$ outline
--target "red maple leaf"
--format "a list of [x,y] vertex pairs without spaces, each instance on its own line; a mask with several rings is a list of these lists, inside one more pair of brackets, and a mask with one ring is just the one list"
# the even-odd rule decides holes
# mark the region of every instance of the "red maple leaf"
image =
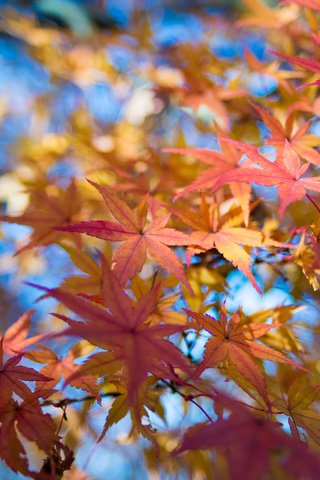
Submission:
[[185,275],[182,267],[177,257],[168,246],[186,246],[192,243],[187,235],[172,228],[166,227],[170,214],[154,219],[150,224],[146,225],[147,208],[146,201],[142,202],[136,212],[132,211],[125,202],[121,200],[115,195],[110,187],[97,185],[95,182],[89,181],[102,195],[109,210],[119,223],[106,220],[85,221],[67,226],[55,227],[55,230],[82,233],[102,239],[112,241],[123,242],[121,246],[117,248],[113,259],[115,263],[114,271],[123,285],[137,273],[140,272],[145,262],[147,251],[155,262],[179,279],[193,293],[192,289]]
[[[320,62],[314,59],[307,59],[305,58],[286,55],[276,51],[270,50],[269,52],[290,62],[304,69],[308,72],[316,73],[320,74]],[[301,85],[300,89],[301,88],[316,85],[320,85],[320,80],[316,81],[311,83]],[[320,9],[320,6],[315,6],[312,8]],[[315,5],[314,0],[311,2]],[[308,1],[304,0],[302,1]]]
[[[24,212],[20,215],[16,216],[1,215],[0,220],[3,221],[32,227],[33,230],[26,244],[16,252],[16,255],[36,246],[46,246],[58,242],[62,235],[51,228],[57,224],[64,225],[69,225],[78,219],[82,206],[78,189],[73,179],[70,184],[66,189],[58,188],[55,195],[47,193],[43,188],[39,189],[34,189],[30,191],[30,201],[28,206]],[[74,240],[77,246],[80,247],[80,236],[75,236]]]
[[[196,192],[213,189],[217,180],[221,174],[229,172],[237,172],[239,168],[245,167],[245,163],[239,165],[242,155],[238,153],[236,148],[230,143],[226,143],[221,140],[224,132],[216,125],[221,152],[211,150],[204,148],[170,148],[164,149],[165,152],[191,156],[204,163],[211,166],[202,172],[195,180],[176,195],[175,199],[192,192]],[[249,206],[251,189],[249,185],[240,185],[236,182],[230,182],[229,186],[233,195],[239,202],[243,211],[245,224],[248,225],[249,211]]]
[[288,206],[298,200],[300,200],[307,194],[307,190],[320,191],[320,177],[302,178],[309,166],[308,162],[302,166],[298,154],[291,148],[290,143],[286,142],[283,154],[278,156],[274,162],[270,162],[263,156],[259,152],[255,146],[228,139],[224,139],[233,144],[260,168],[244,168],[222,174],[215,183],[214,190],[229,182],[250,183],[255,183],[268,186],[278,186],[278,192],[280,201],[279,206],[279,213],[281,217]]
[[50,415],[43,413],[37,397],[37,393],[34,393],[26,400],[20,404],[16,401],[12,399],[0,404],[0,456],[12,470],[21,472],[28,476],[30,475],[26,453],[17,431],[30,441],[35,442],[40,449],[50,454],[54,442],[56,438],[56,426]]
[[92,355],[75,373],[68,378],[68,384],[81,375],[96,375],[103,376],[120,371],[124,366],[128,389],[128,402],[131,406],[136,401],[138,390],[149,372],[161,378],[177,379],[172,370],[177,367],[190,374],[190,366],[187,360],[175,346],[163,337],[172,335],[185,329],[185,325],[177,325],[171,324],[150,326],[147,319],[157,306],[158,300],[158,285],[154,286],[151,290],[134,304],[130,298],[123,290],[118,278],[110,269],[106,262],[102,257],[103,279],[102,293],[107,310],[104,310],[96,305],[77,296],[59,289],[49,289],[30,284],[47,292],[85,320],[85,322],[79,322],[62,315],[54,314],[68,323],[69,327],[63,334],[78,336],[107,351]]
[[261,416],[254,415],[239,404],[233,406],[232,413],[227,419],[221,418],[212,424],[199,424],[190,428],[186,433],[179,448],[174,453],[180,454],[188,450],[201,449],[210,449],[215,448],[227,458],[231,480],[255,480],[265,478],[269,470],[269,457],[274,454],[278,467],[280,466],[286,474],[292,475],[292,478],[302,478],[310,480],[318,480],[320,462],[316,455],[309,450],[305,444],[288,436],[280,429],[280,425]]
[[18,364],[23,356],[22,354],[11,357],[3,364],[3,338],[0,341],[0,392],[1,390],[0,404],[6,403],[11,398],[13,393],[17,394],[21,399],[28,399],[32,393],[29,387],[23,382],[36,381],[48,382],[52,379],[39,373],[34,369],[24,366]]

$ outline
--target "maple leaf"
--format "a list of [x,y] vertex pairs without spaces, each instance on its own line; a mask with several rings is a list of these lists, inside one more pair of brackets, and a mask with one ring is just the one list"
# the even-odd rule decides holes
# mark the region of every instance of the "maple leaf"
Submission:
[[[308,280],[314,291],[319,290],[320,286],[319,278],[320,272],[320,244],[317,236],[304,233],[303,234],[292,257],[293,261],[302,268],[302,272]],[[311,245],[306,243],[306,239],[309,239],[311,241]]]
[[299,439],[300,439],[300,434],[297,427],[301,427],[307,432],[309,436],[316,444],[320,445],[320,416],[315,404],[319,399],[320,390],[318,385],[313,386],[309,385],[305,377],[297,377],[290,386],[286,399],[283,394],[281,399],[276,399],[273,403],[274,407],[289,417],[289,423],[292,435]]
[[268,346],[280,350],[284,350],[292,352],[297,356],[304,351],[303,347],[292,328],[292,322],[288,326],[287,323],[295,314],[304,310],[304,306],[287,305],[285,306],[280,306],[275,308],[263,310],[259,310],[252,314],[246,316],[247,322],[250,323],[259,323],[268,321],[271,318],[277,327],[275,331],[268,331],[264,337],[263,340]]
[[176,378],[172,371],[172,367],[177,367],[188,373],[191,371],[187,360],[175,346],[163,337],[172,335],[185,329],[184,325],[163,325],[149,326],[147,322],[149,315],[153,312],[157,302],[157,286],[151,290],[134,305],[131,299],[123,290],[118,278],[110,269],[102,256],[103,280],[102,294],[108,310],[104,310],[88,301],[59,289],[49,289],[30,284],[44,291],[61,302],[71,310],[85,320],[85,322],[78,322],[58,314],[54,314],[68,323],[69,327],[63,334],[78,336],[107,351],[94,354],[78,369],[77,373],[69,378],[68,382],[80,375],[104,375],[113,374],[124,366],[127,378],[128,392],[128,404],[133,405],[140,387],[150,373],[160,377]]
[[227,131],[230,131],[230,127],[231,125],[229,112],[225,105],[225,101],[235,98],[245,97],[247,93],[244,89],[236,88],[221,87],[210,83],[209,85],[195,86],[191,89],[189,84],[184,88],[179,88],[175,90],[180,95],[182,104],[195,110],[199,109],[201,106],[206,105],[213,113],[218,124]]
[[6,330],[3,336],[3,352],[7,354],[12,354],[22,352],[26,348],[31,345],[44,339],[48,336],[48,332],[27,338],[30,328],[31,321],[30,320],[31,316],[34,311],[34,308],[25,313],[15,322]]
[[[269,51],[269,52],[290,62],[306,70],[309,72],[320,74],[320,62],[314,59],[307,59],[305,58],[286,55],[276,51],[272,50]],[[302,88],[315,85],[320,85],[320,80],[310,83],[301,85],[300,89],[301,88]]]
[[[20,472],[27,476],[29,472],[28,460],[27,457],[26,452],[22,444],[19,440],[17,436],[16,431],[12,422],[15,420],[13,416],[13,420],[9,415],[5,416],[0,414],[0,458],[7,464],[9,468],[15,472]],[[12,411],[14,411],[15,403],[12,407]],[[1,412],[1,406],[0,409]]]
[[73,291],[76,293],[80,292],[85,293],[97,294],[100,292],[101,276],[101,269],[94,259],[93,256],[86,252],[81,251],[64,246],[63,248],[67,251],[73,263],[84,275],[74,275],[64,278],[62,285],[62,288]]
[[[158,298],[157,303],[153,311],[149,316],[148,320],[151,325],[156,324],[163,322],[165,323],[182,324],[186,325],[187,319],[183,313],[176,311],[172,309],[173,305],[178,301],[180,297],[179,293],[174,293],[174,292],[164,295],[159,286],[158,293]],[[150,286],[144,280],[137,276],[133,280],[131,285],[132,291],[136,299],[145,296],[150,288]]]
[[235,172],[228,172],[221,174],[213,189],[216,190],[221,186],[231,181],[242,183],[255,183],[268,186],[278,186],[279,201],[279,215],[282,216],[288,206],[298,200],[300,200],[307,194],[307,190],[320,191],[320,177],[301,178],[309,168],[309,163],[302,165],[298,155],[286,141],[284,149],[283,155],[278,156],[274,162],[268,161],[265,157],[261,155],[256,147],[237,141],[225,139],[233,144],[261,168],[244,168]]
[[266,144],[276,147],[278,155],[283,155],[288,152],[288,148],[285,153],[285,148],[286,144],[290,145],[291,149],[307,161],[317,166],[320,166],[320,154],[311,147],[319,145],[319,137],[315,135],[307,134],[307,132],[310,126],[310,121],[300,126],[296,132],[293,131],[294,127],[294,118],[292,114],[288,116],[284,128],[276,118],[267,111],[257,105],[253,105],[260,115],[264,123],[271,133],[271,137],[266,140]]
[[21,399],[28,399],[32,393],[29,387],[23,382],[36,381],[48,382],[52,379],[39,373],[33,369],[25,366],[19,365],[19,363],[23,355],[21,354],[13,356],[3,363],[3,338],[0,341],[0,385],[1,395],[0,402],[1,404],[7,402],[11,397],[13,393],[17,394]]
[[200,244],[202,248],[190,248],[188,254],[196,254],[216,248],[226,260],[230,262],[244,274],[249,280],[254,288],[261,294],[262,292],[255,279],[251,271],[251,261],[250,254],[242,247],[245,246],[257,247],[262,245],[262,236],[260,232],[253,230],[240,227],[229,227],[221,225],[221,227],[212,231],[207,231],[203,230],[194,233],[192,238],[194,238],[196,243]]
[[101,441],[106,434],[110,427],[117,423],[129,413],[130,413],[133,426],[136,432],[140,433],[154,443],[154,435],[152,435],[152,431],[146,424],[142,424],[141,419],[142,417],[149,418],[148,409],[162,417],[164,417],[164,410],[159,399],[162,392],[160,388],[151,389],[150,387],[155,386],[158,382],[158,378],[150,376],[145,383],[144,388],[141,388],[139,394],[139,401],[137,404],[130,408],[130,404],[128,404],[128,394],[127,389],[123,386],[122,382],[117,382],[117,390],[119,394],[113,401],[112,405],[109,411],[101,434],[98,441]]
[[[220,175],[229,172],[233,172],[245,166],[245,164],[239,165],[242,155],[240,155],[235,147],[230,143],[223,142],[222,139],[224,132],[216,125],[221,152],[218,152],[203,148],[168,148],[163,150],[164,152],[185,155],[189,155],[204,163],[209,164],[210,168],[206,169],[198,176],[196,180],[186,187],[175,196],[175,200],[187,194],[195,191],[212,190],[216,182]],[[251,188],[249,185],[240,185],[235,182],[230,182],[229,186],[233,195],[239,202],[243,211],[245,224],[248,225],[249,213],[249,207]]]
[[223,305],[218,320],[208,315],[194,312],[184,309],[187,313],[213,336],[206,342],[204,360],[196,370],[195,375],[200,375],[205,369],[216,365],[227,359],[234,367],[249,383],[255,387],[265,401],[268,406],[269,402],[267,394],[265,378],[261,368],[257,363],[256,359],[269,360],[287,364],[301,368],[300,365],[293,361],[282,353],[254,341],[264,335],[270,330],[275,327],[275,324],[247,323],[242,319],[238,312],[234,312],[228,320],[225,308]]
[[116,192],[133,192],[142,196],[147,195],[151,193],[152,195],[165,192],[171,194],[175,187],[176,183],[175,172],[169,172],[163,169],[156,169],[151,175],[150,171],[140,173],[138,177],[135,173],[129,174],[126,170],[122,170],[118,168],[114,168],[114,171],[117,176],[117,182],[113,187]]
[[[95,258],[96,254],[81,252],[76,249],[64,246],[62,247],[66,250],[75,266],[86,275],[74,275],[66,277],[61,284],[61,288],[85,297],[94,299],[101,303],[101,296],[102,270]],[[105,245],[101,253],[110,261],[112,257],[112,248],[111,244],[106,242]]]
[[191,235],[191,239],[194,239],[194,243],[199,246],[192,246],[187,249],[187,259],[189,264],[192,255],[211,250],[214,248],[218,250],[225,259],[229,261],[247,277],[255,289],[260,293],[262,293],[251,271],[251,262],[250,255],[242,246],[258,247],[265,246],[289,247],[289,245],[278,242],[268,238],[265,239],[260,231],[241,227],[242,217],[239,213],[239,209],[232,209],[224,215],[220,215],[220,206],[214,203],[213,201],[209,202],[202,198],[200,209],[200,215],[194,211],[180,208],[174,206],[170,207],[173,212],[182,219],[195,230]]
[[260,416],[254,415],[238,404],[227,419],[221,418],[211,424],[199,424],[192,427],[185,433],[181,444],[174,453],[177,455],[189,450],[200,449],[216,449],[226,457],[231,480],[255,480],[264,478],[270,470],[269,458],[283,449],[286,455],[276,456],[278,464],[286,474],[291,474],[293,478],[305,478],[309,480],[317,480],[320,466],[317,456],[301,442],[288,436],[279,428],[279,424]]
[[[201,110],[205,106],[210,111],[212,116],[217,124],[226,131],[230,131],[231,125],[231,119],[226,102],[231,100],[244,98],[247,94],[246,90],[240,87],[240,74],[225,81],[223,86],[213,80],[213,75],[202,76],[197,68],[199,51],[189,43],[183,48],[179,49],[178,56],[179,68],[184,78],[183,85],[167,86],[158,85],[155,89],[157,93],[170,95],[172,97],[174,94],[174,101],[177,98],[179,106],[183,105],[196,116],[201,114]],[[215,64],[217,75],[223,75],[223,70],[217,61]],[[210,59],[210,64],[207,68],[212,72],[212,59]],[[207,57],[207,52],[203,51],[203,57]],[[204,64],[202,68],[206,68]]]
[[121,284],[125,284],[127,280],[132,278],[136,273],[140,272],[145,262],[147,251],[155,262],[175,276],[192,292],[191,287],[186,278],[182,267],[177,257],[168,246],[183,246],[190,245],[190,239],[187,235],[172,228],[166,227],[170,214],[158,218],[148,225],[145,225],[147,213],[146,206],[146,201],[142,202],[138,208],[137,214],[130,209],[127,204],[118,198],[109,187],[98,185],[93,182],[89,181],[102,195],[109,210],[119,223],[105,220],[85,221],[71,225],[59,227],[55,227],[55,230],[61,231],[82,233],[106,240],[123,242],[121,246],[117,248],[113,259],[115,263],[114,271],[119,277]]
[[45,452],[50,453],[54,442],[56,438],[56,426],[50,415],[42,412],[41,407],[37,399],[36,393],[20,404],[16,400],[11,399],[6,402],[1,402],[0,409],[0,456],[13,471],[20,471],[26,475],[30,474],[28,467],[25,450],[17,434],[17,430],[28,440],[36,443],[39,448]]
[[41,374],[52,379],[44,384],[40,381],[37,382],[37,389],[45,390],[54,388],[60,380],[63,375],[64,381],[74,387],[85,391],[90,395],[95,396],[100,403],[101,401],[95,377],[88,375],[76,375],[74,379],[69,380],[69,378],[77,373],[79,366],[74,363],[74,361],[77,357],[85,355],[90,352],[93,348],[91,345],[83,345],[87,342],[80,342],[70,349],[67,355],[60,358],[50,349],[42,345],[41,344],[40,349],[27,352],[25,357],[35,362],[46,364],[46,366],[41,369]]
[[109,411],[101,434],[99,438],[100,442],[110,428],[110,427],[114,425],[127,415],[129,410],[128,407],[127,395],[126,392],[122,392],[119,396],[115,398]]
[[304,76],[303,72],[293,72],[292,70],[288,70],[280,69],[278,60],[271,62],[266,63],[261,61],[246,47],[244,50],[245,57],[247,64],[252,70],[257,72],[262,75],[273,78],[290,94],[292,94],[292,86],[288,83],[287,79],[295,78],[299,77]]
[[[28,249],[41,245],[46,246],[50,244],[58,242],[62,235],[50,227],[57,225],[68,225],[75,221],[81,209],[81,203],[78,191],[75,183],[73,180],[67,189],[59,189],[58,195],[49,195],[45,190],[33,190],[30,194],[30,202],[25,212],[18,216],[12,216],[4,215],[0,216],[0,220],[7,222],[33,227],[33,231],[27,244],[18,250],[16,255]],[[79,237],[76,241],[79,247]]]

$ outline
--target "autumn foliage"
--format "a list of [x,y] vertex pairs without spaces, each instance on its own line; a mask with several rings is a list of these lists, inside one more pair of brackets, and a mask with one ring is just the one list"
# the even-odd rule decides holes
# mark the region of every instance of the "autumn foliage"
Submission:
[[[125,30],[93,31],[89,38],[51,26],[43,28],[34,18],[8,9],[2,23],[6,33],[23,43],[28,54],[49,72],[51,91],[34,97],[30,107],[33,128],[16,142],[12,151],[13,160],[2,178],[19,186],[16,193],[8,192],[1,217],[3,240],[10,243],[21,286],[39,297],[32,307],[0,334],[0,457],[12,471],[38,480],[89,479],[77,455],[85,436],[91,438],[91,447],[116,442],[136,447],[151,478],[174,478],[240,480],[319,480],[320,467],[320,366],[319,362],[320,212],[319,90],[320,80],[320,4],[318,0],[284,0],[274,9],[257,0],[243,0],[243,9],[232,14],[195,12],[204,27],[199,41],[159,46],[153,36],[152,19],[146,10],[133,10],[134,23]],[[138,99],[122,117],[105,120],[93,116],[80,93],[97,82],[108,82],[129,106],[139,79]],[[36,278],[30,266],[59,250],[67,261],[58,281],[49,285]],[[79,95],[58,129],[53,128],[60,90],[72,84]],[[232,59],[210,47],[211,34],[222,29],[229,42],[238,42],[239,50]],[[15,241],[8,234],[8,223],[29,227],[28,237]],[[124,68],[112,62],[111,47],[126,48],[128,65]],[[260,58],[245,40],[252,35],[262,36],[266,48]],[[168,402],[173,401],[180,413],[180,425],[169,418]],[[20,208],[10,208],[10,197],[25,192]],[[4,105],[1,121],[5,123],[12,113],[10,104]],[[37,310],[48,302],[51,315],[37,316]],[[114,429],[122,423],[125,432],[115,440]],[[253,80],[265,89],[258,94],[252,86]],[[284,294],[278,302],[272,299],[279,291]],[[144,112],[143,95],[150,100]]]

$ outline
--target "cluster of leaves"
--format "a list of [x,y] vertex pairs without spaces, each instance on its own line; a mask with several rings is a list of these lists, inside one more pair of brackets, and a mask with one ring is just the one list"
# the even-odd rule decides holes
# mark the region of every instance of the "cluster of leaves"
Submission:
[[[73,85],[77,92],[76,106],[64,118],[63,129],[54,130],[57,88],[36,97],[32,103],[30,133],[20,138],[14,149],[15,165],[7,169],[4,178],[27,191],[27,202],[16,215],[10,210],[1,216],[1,221],[30,227],[30,236],[15,246],[15,261],[28,282],[32,261],[55,245],[70,257],[68,276],[56,288],[29,283],[29,288],[41,290],[43,303],[50,297],[59,302],[56,311],[37,335],[29,337],[31,310],[4,331],[1,342],[0,399],[0,456],[12,471],[40,480],[87,478],[71,464],[82,440],[78,429],[103,443],[120,420],[131,419],[126,439],[138,443],[142,437],[141,453],[150,472],[165,472],[174,479],[185,473],[190,478],[254,479],[318,479],[320,438],[320,369],[317,354],[318,321],[312,317],[319,310],[317,294],[320,284],[320,227],[317,194],[320,190],[317,120],[320,107],[318,99],[320,5],[318,0],[286,0],[274,10],[258,0],[243,0],[245,10],[234,24],[231,18],[198,14],[205,28],[200,42],[157,47],[150,17],[146,11],[133,10],[133,26],[124,31],[92,32],[90,41],[67,31],[39,26],[33,18],[8,11],[2,25],[7,34],[22,42],[31,55],[50,72],[52,86]],[[94,117],[84,103],[83,92],[102,78],[126,99],[126,116],[106,123]],[[259,60],[247,45],[236,60],[217,55],[210,47],[210,34],[222,26],[234,39],[263,30],[269,51]],[[246,308],[234,307],[239,278],[253,299],[281,289],[288,293],[289,304],[245,314]],[[181,400],[186,420],[180,428],[172,427],[166,411],[167,396]],[[123,47],[134,61],[125,71],[111,61],[111,49]],[[251,93],[249,78],[276,83],[276,87],[260,96]],[[185,123],[195,139],[211,138],[212,149],[190,144]],[[91,421],[96,412],[103,411],[105,420],[99,431]],[[45,461],[37,470],[30,465],[35,452]],[[10,120],[10,105],[3,105],[2,121]],[[147,81],[147,86],[135,91],[136,79]],[[74,173],[66,184],[66,167]],[[74,387],[77,397],[67,396]]]

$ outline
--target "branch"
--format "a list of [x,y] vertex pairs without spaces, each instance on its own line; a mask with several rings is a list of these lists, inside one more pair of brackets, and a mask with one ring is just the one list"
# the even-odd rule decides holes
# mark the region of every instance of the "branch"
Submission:
[[[95,400],[97,399],[97,397],[93,395],[88,395],[88,396],[80,398],[67,398],[57,401],[53,401],[47,400],[41,403],[41,407],[52,406],[58,408],[63,408],[69,405],[74,403],[78,403],[86,401]],[[100,394],[101,398],[112,397],[114,398],[119,396],[123,394],[122,393],[115,391],[117,392],[112,392],[104,393]]]

